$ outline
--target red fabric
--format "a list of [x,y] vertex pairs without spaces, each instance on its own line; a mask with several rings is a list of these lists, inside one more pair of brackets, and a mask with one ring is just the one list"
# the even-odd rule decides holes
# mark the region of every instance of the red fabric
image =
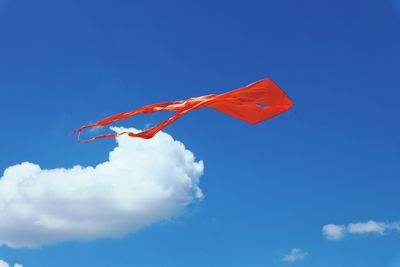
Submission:
[[[130,111],[113,115],[89,125],[83,126],[73,132],[78,134],[78,141],[87,142],[102,138],[111,138],[126,134],[132,137],[137,137],[147,139],[151,138],[158,132],[188,112],[197,109],[205,107],[210,107],[234,117],[245,121],[252,124],[255,124],[273,117],[290,109],[293,104],[292,100],[269,77],[241,88],[226,93],[201,96],[179,101],[165,102],[149,105]],[[158,111],[176,111],[175,115],[163,122],[147,130],[137,133],[127,132],[113,133],[96,136],[88,140],[80,140],[80,132],[84,129],[108,125],[115,122],[120,121],[138,114],[146,114]]]

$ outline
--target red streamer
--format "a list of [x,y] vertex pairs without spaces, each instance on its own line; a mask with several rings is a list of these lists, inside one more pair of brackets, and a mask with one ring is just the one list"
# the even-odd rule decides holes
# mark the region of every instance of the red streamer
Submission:
[[[277,84],[273,82],[269,77],[241,88],[222,94],[214,94],[191,98],[186,100],[158,103],[145,106],[134,110],[113,115],[89,125],[85,125],[72,132],[78,134],[78,140],[82,142],[90,142],[97,139],[117,137],[121,135],[126,134],[132,137],[137,137],[147,139],[151,138],[157,133],[189,111],[205,107],[210,107],[234,117],[245,121],[252,124],[255,124],[278,115],[286,111],[292,107],[293,102]],[[95,127],[105,126],[115,122],[120,121],[139,114],[147,114],[160,111],[176,111],[175,115],[163,122],[153,127],[138,133],[129,132],[129,131],[99,135],[87,140],[80,140],[80,134],[82,130]]]

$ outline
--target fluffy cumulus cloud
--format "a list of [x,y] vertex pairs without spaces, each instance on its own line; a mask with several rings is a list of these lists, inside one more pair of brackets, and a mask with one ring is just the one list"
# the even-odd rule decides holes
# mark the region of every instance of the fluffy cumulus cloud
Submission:
[[[10,265],[6,262],[0,259],[0,267],[10,267]],[[23,267],[23,265],[19,264],[15,264],[14,267]]]
[[0,259],[0,267],[9,267],[9,264],[6,262]]
[[[193,153],[186,149],[184,145],[167,134],[160,131],[154,138],[147,140],[130,138],[126,136],[117,137],[117,145],[109,154],[109,160],[92,167],[75,166],[71,168],[44,169],[35,164],[26,162],[7,168],[0,180],[0,244],[12,247],[34,247],[67,240],[89,240],[102,237],[119,237],[155,222],[174,216],[190,203],[203,196],[199,186],[199,179],[203,172],[203,162],[195,160]],[[122,128],[111,128],[116,132],[127,130]]]
[[395,232],[400,232],[400,222],[378,222],[372,220],[365,222],[350,223],[346,226],[342,225],[328,224],[323,226],[322,230],[323,234],[327,239],[332,240],[339,240],[343,239],[347,235],[362,235],[371,234],[382,235],[386,233]]
[[308,253],[303,251],[302,249],[298,248],[293,248],[290,252],[289,254],[283,256],[282,260],[286,262],[291,262],[291,263],[303,260],[308,256]]

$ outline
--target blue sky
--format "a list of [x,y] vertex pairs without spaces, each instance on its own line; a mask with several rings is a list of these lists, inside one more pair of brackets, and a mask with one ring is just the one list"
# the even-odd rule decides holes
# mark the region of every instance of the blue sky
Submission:
[[[0,247],[0,259],[30,267],[65,266],[227,266],[388,267],[400,267],[400,232],[385,226],[400,222],[399,196],[400,128],[399,124],[400,44],[400,5],[395,1],[372,0],[366,1],[289,1],[120,1],[88,0],[52,1],[2,0],[0,6],[0,86],[2,125],[0,136],[0,173],[8,167],[26,161],[38,164],[45,169],[94,165],[107,160],[108,154],[116,145],[114,140],[102,140],[88,144],[81,144],[67,134],[73,129],[111,114],[153,103],[228,91],[265,77],[272,77],[296,103],[292,110],[259,125],[250,125],[213,110],[196,110],[167,128],[166,132],[182,142],[200,160],[204,160],[204,172],[199,183],[205,198],[191,204],[176,216],[119,238],[102,238],[89,242],[76,241],[60,242],[35,249]],[[117,125],[140,128],[160,121],[169,114],[155,114],[131,119]],[[337,240],[328,240],[321,227],[329,224],[346,227],[346,233]],[[283,260],[296,247],[306,254],[293,262]],[[370,219],[386,229],[383,233],[365,226]],[[363,223],[357,233],[349,224]]]

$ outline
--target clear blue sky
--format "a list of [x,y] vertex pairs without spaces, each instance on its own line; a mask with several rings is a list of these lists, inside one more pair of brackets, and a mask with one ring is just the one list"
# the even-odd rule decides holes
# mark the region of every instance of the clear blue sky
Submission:
[[[0,258],[12,263],[18,262],[27,267],[105,266],[172,266],[282,267],[286,266],[329,267],[395,267],[400,255],[400,233],[355,236],[338,241],[327,240],[321,233],[322,226],[330,223],[343,224],[368,221],[391,222],[400,220],[400,123],[400,2],[377,0],[297,1],[291,0],[269,1],[188,1],[0,0],[0,95],[1,99],[0,172],[9,166],[25,161],[35,162],[45,168],[70,167],[76,164],[92,165],[103,161],[116,143],[112,140],[102,140],[88,144],[80,144],[67,133],[82,124],[116,113],[151,103],[227,91],[266,77],[272,77],[296,103],[289,112],[254,127],[213,110],[199,110],[189,114],[165,130],[175,138],[181,141],[206,164],[200,185],[206,197],[173,220],[153,225],[121,239],[102,239],[91,242],[66,242],[35,249],[12,249],[5,246],[0,247]],[[121,125],[141,128],[148,122],[157,123],[165,114],[130,119]],[[304,260],[292,263],[281,260],[293,248],[300,248],[309,254]]]

